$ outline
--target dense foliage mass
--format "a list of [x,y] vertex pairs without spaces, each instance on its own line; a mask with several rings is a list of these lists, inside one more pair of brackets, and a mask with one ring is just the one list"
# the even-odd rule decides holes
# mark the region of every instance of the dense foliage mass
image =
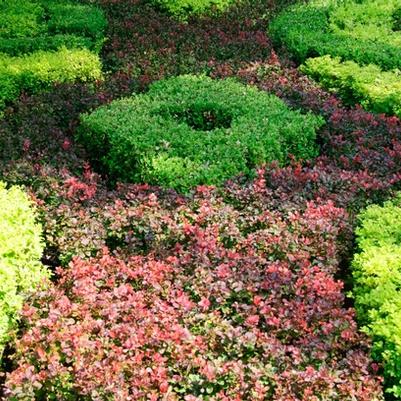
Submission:
[[[383,400],[381,375],[389,388],[398,382],[389,373],[376,342],[372,362],[369,337],[357,328],[352,301],[343,295],[351,289],[350,264],[352,258],[355,215],[369,203],[380,203],[401,187],[401,124],[399,118],[375,115],[351,105],[350,95],[345,106],[298,71],[283,51],[278,59],[265,29],[273,15],[290,1],[241,0],[223,12],[182,22],[144,0],[87,0],[85,4],[99,4],[109,22],[102,58],[106,80],[90,83],[61,83],[48,92],[23,96],[5,109],[0,125],[0,177],[7,182],[26,185],[36,202],[43,227],[45,248],[42,260],[54,270],[53,285],[33,295],[25,305],[19,330],[4,352],[0,375],[4,398],[15,400],[104,400],[117,399],[184,400],[360,401]],[[204,73],[216,79],[231,77],[280,97],[291,108],[322,115],[327,123],[318,130],[319,157],[301,163],[293,161],[284,167],[276,163],[258,167],[256,180],[240,174],[218,189],[200,187],[186,197],[171,190],[147,185],[118,184],[93,172],[87,150],[76,141],[79,116],[120,98],[139,94],[155,81],[187,73]],[[187,113],[175,115],[190,124],[205,124],[204,114],[197,120]],[[399,28],[399,13],[396,9],[391,17],[394,32]],[[357,307],[362,319],[369,316],[367,308]]]
[[145,182],[186,191],[199,184],[219,184],[241,172],[249,175],[258,164],[275,160],[284,162],[290,153],[297,158],[309,159],[315,155],[315,131],[322,123],[321,119],[312,115],[305,115],[291,110],[279,99],[249,86],[245,86],[232,80],[213,80],[205,76],[181,76],[152,84],[146,94],[114,102],[82,118],[81,139],[88,149],[112,176],[131,182]]
[[350,104],[357,102],[361,104],[364,108],[380,113],[394,114],[401,117],[401,75],[399,71],[388,71],[384,72],[376,65],[360,66],[352,61],[341,62],[339,58],[332,58],[328,56],[321,57],[308,59],[301,70],[316,80],[326,88],[335,91],[341,95],[342,99]]
[[150,0],[155,6],[159,7],[164,10],[181,20],[185,21],[190,17],[197,16],[208,13],[209,14],[215,14],[216,12],[220,12],[227,8],[234,0]]
[[303,71],[330,89],[337,89],[348,101],[350,97],[372,111],[399,115],[401,104],[400,86],[401,34],[398,28],[399,3],[395,0],[386,0],[352,1],[342,2],[335,0],[325,1],[317,0],[306,4],[296,6],[283,13],[272,25],[270,29],[276,41],[286,45],[299,61],[303,61],[309,57],[321,56],[323,57],[308,59]]
[[385,70],[401,68],[401,32],[396,28],[396,16],[399,9],[399,0],[368,0],[362,1],[352,0],[343,2],[338,0],[312,0],[306,4],[302,3],[289,8],[277,17],[268,28],[275,43],[285,45],[301,63],[310,57],[329,55],[340,57],[344,60],[351,60],[363,65],[374,64]]
[[272,193],[266,186],[262,175],[246,191],[230,192],[237,208],[226,202],[211,189],[200,187],[195,198],[189,201],[176,196],[157,195],[154,190],[133,186],[107,202],[101,222],[107,220],[108,244],[120,258],[104,253],[99,258],[87,260],[74,259],[66,270],[59,270],[61,277],[54,288],[39,294],[24,311],[25,334],[17,344],[16,368],[8,378],[7,390],[11,399],[73,399],[79,396],[87,400],[165,399],[174,400],[312,400],[323,396],[335,400],[382,400],[381,391],[362,346],[365,340],[357,333],[352,311],[343,308],[342,283],[332,278],[337,270],[341,251],[336,238],[347,233],[346,212],[329,202],[307,203],[298,211],[274,211]]
[[98,56],[84,49],[69,50],[65,48],[61,48],[60,50],[52,52],[38,51],[32,54],[18,57],[13,57],[5,55],[0,55],[0,107],[17,98],[22,90],[27,90],[31,92],[37,92],[41,90],[50,88],[54,82],[62,83],[78,81],[93,81],[102,77],[101,64]]
[[19,312],[25,299],[34,289],[38,288],[40,283],[46,276],[46,271],[40,262],[43,250],[40,225],[36,223],[34,213],[32,209],[32,203],[21,189],[17,187],[6,188],[4,183],[0,181],[0,361],[6,343],[9,339],[11,329],[15,327]]
[[377,205],[368,207],[360,216],[360,226],[357,231],[360,253],[356,255],[353,266],[354,270],[355,288],[354,293],[358,312],[365,331],[373,338],[374,342],[373,354],[376,359],[384,363],[385,380],[389,391],[398,397],[401,397],[401,374],[399,369],[401,358],[401,329],[400,325],[401,319],[400,307],[401,303],[401,298],[399,290],[401,283],[401,249],[400,245],[401,227],[401,197],[394,200],[387,202],[382,206]]
[[104,40],[104,31],[107,22],[102,11],[96,7],[55,0],[38,0],[34,1],[16,0],[3,0],[0,5],[0,12],[2,16],[0,23],[0,108],[17,99],[22,90],[31,91],[47,88],[54,82],[72,82],[76,80],[84,81],[97,79],[101,78],[101,62],[96,54],[100,49]]

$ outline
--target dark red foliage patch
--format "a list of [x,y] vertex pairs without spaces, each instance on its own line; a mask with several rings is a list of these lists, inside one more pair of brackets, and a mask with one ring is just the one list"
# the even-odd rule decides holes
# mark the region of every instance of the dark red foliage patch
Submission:
[[[255,200],[242,209],[229,205],[210,188],[200,188],[192,200],[175,199],[175,204],[159,198],[147,188],[125,188],[125,196],[106,207],[103,215],[106,241],[114,237],[116,258],[105,249],[98,258],[86,260],[74,258],[67,269],[58,269],[59,279],[49,290],[38,294],[24,310],[24,334],[17,344],[14,371],[7,377],[7,391],[10,397],[24,396],[20,399],[46,399],[50,393],[61,401],[77,397],[89,400],[201,400],[208,396],[210,400],[318,400],[324,397],[334,400],[381,400],[380,380],[370,366],[365,338],[357,332],[353,311],[343,307],[342,283],[332,278],[338,268],[341,251],[337,239],[349,232],[346,212],[329,201],[304,203],[302,208],[280,212],[270,207],[263,189],[254,184]],[[129,256],[140,251],[142,256]]]

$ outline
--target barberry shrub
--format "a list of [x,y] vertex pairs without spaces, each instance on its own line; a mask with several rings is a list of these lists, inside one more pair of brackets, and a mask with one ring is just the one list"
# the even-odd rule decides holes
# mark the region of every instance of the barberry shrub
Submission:
[[35,220],[35,215],[32,207],[32,203],[21,189],[16,186],[6,189],[5,184],[0,181],[0,359],[10,334],[10,330],[14,328],[24,300],[28,294],[40,284],[41,280],[47,276],[45,268],[41,265],[40,260],[43,250],[43,246],[41,238],[41,227]]
[[401,199],[399,195],[396,199],[386,202],[383,206],[373,205],[368,207],[360,216],[360,226],[357,231],[359,252],[355,257],[353,265],[355,285],[354,294],[359,317],[363,325],[363,330],[373,338],[373,357],[383,363],[384,369],[385,383],[388,392],[392,393],[398,400],[401,396],[401,374],[400,370],[401,358],[401,297],[400,293],[401,279]]
[[332,277],[337,273],[340,253],[336,240],[349,230],[346,212],[329,202],[305,202],[297,209],[289,207],[282,212],[271,210],[273,202],[261,176],[251,187],[236,194],[236,208],[208,187],[200,187],[195,197],[188,199],[139,186],[120,189],[120,195],[97,210],[89,203],[88,210],[105,222],[106,240],[114,255],[105,249],[97,257],[88,259],[74,258],[68,267],[58,270],[59,279],[52,287],[33,296],[24,309],[23,331],[14,356],[14,370],[7,376],[6,393],[9,400],[71,400],[181,400],[192,401],[279,400],[310,400],[378,401],[383,399],[380,384],[369,359],[365,337],[358,333],[352,310],[343,307],[342,283]]
[[186,191],[199,184],[219,185],[229,178],[241,173],[250,175],[258,164],[275,160],[285,164],[290,153],[299,159],[310,159],[316,155],[315,139],[317,130],[323,123],[322,119],[309,113],[305,114],[289,109],[279,98],[229,79],[221,81],[202,76],[185,75],[153,83],[147,93],[116,101],[89,114],[83,115],[79,138],[90,152],[96,162],[115,178],[133,182],[156,184],[182,191]]

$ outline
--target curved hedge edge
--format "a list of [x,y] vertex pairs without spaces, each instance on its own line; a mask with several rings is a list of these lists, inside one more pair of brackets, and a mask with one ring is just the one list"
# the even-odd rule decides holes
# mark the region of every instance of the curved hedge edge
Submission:
[[372,205],[359,215],[360,225],[357,231],[357,243],[360,251],[354,256],[353,267],[354,287],[353,294],[358,315],[362,328],[373,340],[372,356],[383,365],[386,391],[390,393],[397,399],[401,397],[401,291],[401,199],[399,195],[394,201],[386,202],[384,206]]
[[36,221],[35,209],[32,202],[21,188],[14,186],[7,189],[5,184],[0,181],[0,359],[6,342],[10,340],[10,332],[16,325],[18,314],[22,307],[24,299],[50,275],[40,262],[44,247],[41,238],[42,228]]
[[333,58],[329,56],[308,59],[300,68],[302,72],[308,75],[327,89],[333,91],[338,92],[346,102],[351,103],[358,102],[366,109],[378,113],[384,113],[401,117],[401,71],[397,70],[391,71],[383,71],[376,65],[360,66],[357,63],[350,61],[341,62],[340,58]]

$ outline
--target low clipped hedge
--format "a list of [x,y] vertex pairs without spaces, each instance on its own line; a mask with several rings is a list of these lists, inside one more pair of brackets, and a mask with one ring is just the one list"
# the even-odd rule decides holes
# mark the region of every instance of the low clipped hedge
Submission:
[[315,137],[316,131],[323,123],[320,117],[291,110],[278,98],[249,86],[245,86],[231,79],[218,81],[204,76],[185,75],[153,83],[147,93],[116,101],[89,114],[83,115],[79,137],[91,153],[95,161],[113,177],[125,181],[150,183],[185,191],[199,184],[219,185],[229,178],[242,172],[249,175],[258,164],[275,160],[284,163],[290,153],[298,158],[309,159],[316,155]]
[[0,12],[2,16],[0,23],[0,52],[14,56],[39,50],[54,50],[61,46],[72,48],[87,48],[94,51],[99,52],[104,41],[104,33],[107,23],[104,13],[98,8],[92,5],[84,5],[72,2],[53,0],[4,0],[0,5]]
[[173,16],[179,19],[184,21],[193,16],[197,16],[203,14],[217,13],[222,11],[235,1],[233,0],[151,0],[151,4],[167,12]]
[[102,10],[92,5],[83,5],[76,2],[56,0],[3,0],[0,5],[0,109],[4,108],[8,102],[14,101],[23,89],[35,92],[39,89],[48,87],[53,82],[71,82],[77,80],[83,81],[100,78],[101,72],[100,58],[96,55],[100,50],[104,41],[104,32],[107,22]]
[[314,0],[307,3],[298,4],[289,8],[282,13],[270,24],[269,31],[276,45],[285,45],[299,62],[304,62],[307,58],[321,56],[328,54],[346,60],[352,60],[362,65],[375,64],[386,70],[401,68],[401,32],[398,28],[399,0],[372,0],[343,2],[338,0]]
[[41,226],[35,222],[35,215],[33,211],[31,202],[23,191],[17,187],[6,188],[4,183],[0,181],[0,359],[6,342],[9,338],[10,330],[14,327],[25,296],[41,282],[47,275],[45,268],[40,263],[43,247],[41,240]]
[[57,82],[61,83],[78,81],[88,81],[102,78],[101,63],[97,55],[85,49],[79,49],[71,50],[63,48],[59,50],[52,52],[39,51],[32,54],[19,57],[13,57],[4,55],[0,55],[0,108],[5,106],[6,103],[16,99],[22,90],[27,90],[31,92],[36,92],[50,87],[52,83]]
[[354,294],[357,310],[365,332],[373,338],[373,355],[375,359],[383,363],[384,369],[385,384],[388,392],[392,393],[397,399],[401,397],[401,289],[401,195],[394,200],[387,202],[382,206],[374,205],[367,208],[360,216],[360,226],[357,232],[357,238],[360,251],[354,258],[353,267],[353,274],[355,282]]
[[302,71],[316,80],[326,88],[337,92],[341,95],[343,99],[352,103],[356,101],[360,103],[363,107],[369,110],[380,113],[394,114],[401,117],[401,73],[399,70],[391,71],[383,71],[376,65],[360,66],[354,62],[350,61],[343,62],[338,58],[333,58],[329,56],[320,57],[308,59],[305,64],[301,68]]

